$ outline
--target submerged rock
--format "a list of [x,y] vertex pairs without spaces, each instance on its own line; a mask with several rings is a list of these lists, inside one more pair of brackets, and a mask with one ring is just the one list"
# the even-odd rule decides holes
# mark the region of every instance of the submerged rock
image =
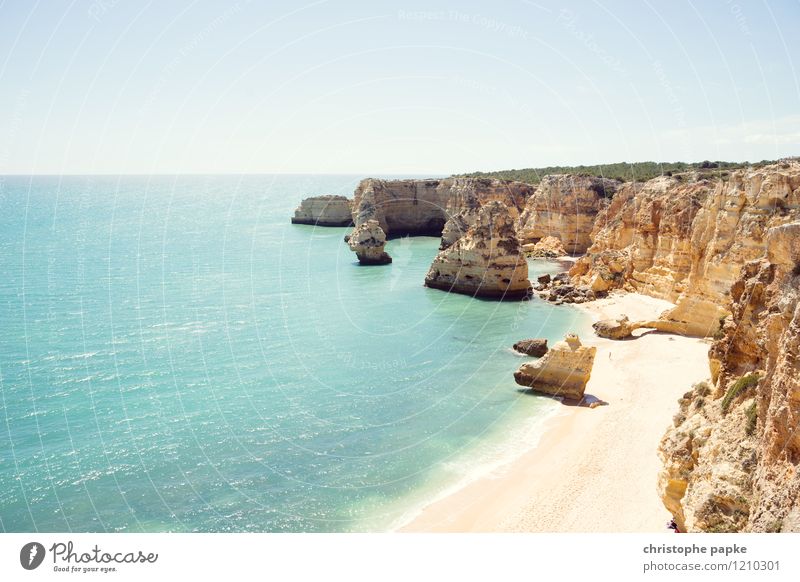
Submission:
[[559,396],[572,401],[582,401],[586,385],[590,377],[596,351],[596,347],[583,346],[577,335],[568,334],[563,341],[558,342],[538,361],[524,364],[513,374],[517,384],[528,387],[537,392],[553,396]]
[[294,212],[291,222],[295,224],[304,224],[320,226],[329,226],[344,227],[353,225],[351,202],[347,197],[335,195],[324,195],[311,197],[304,199]]
[[540,338],[533,339],[521,340],[513,345],[514,350],[520,353],[535,357],[542,357],[548,352],[547,339]]
[[436,256],[426,276],[425,285],[432,288],[475,296],[502,299],[526,299],[531,293],[527,262],[521,251],[514,227],[514,219],[509,209],[500,201],[491,201],[481,208],[474,224],[466,234]]
[[359,260],[362,265],[381,265],[391,263],[393,259],[383,250],[386,243],[386,235],[376,220],[368,220],[357,227],[345,238],[351,250],[355,252]]

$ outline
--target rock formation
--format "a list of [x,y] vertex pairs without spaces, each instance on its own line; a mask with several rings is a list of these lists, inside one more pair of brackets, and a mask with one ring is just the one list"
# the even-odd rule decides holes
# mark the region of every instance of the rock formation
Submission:
[[491,201],[481,207],[474,224],[466,234],[436,256],[425,278],[425,285],[433,288],[476,296],[501,299],[525,299],[531,292],[527,263],[521,251],[514,227],[514,219],[508,207],[500,201]]
[[592,326],[596,334],[600,337],[616,340],[624,339],[630,337],[633,331],[640,326],[637,324],[632,324],[629,320],[627,316],[623,315],[615,319],[606,319],[595,322]]
[[[766,251],[762,258],[744,265],[730,291],[731,311],[710,351],[711,382],[698,385],[682,399],[673,427],[666,434],[659,449],[665,466],[659,478],[659,487],[665,504],[676,516],[688,531],[800,531],[800,339],[800,221],[770,228],[764,235]],[[753,193],[763,192],[765,181],[760,183]]]
[[548,258],[552,259],[565,256],[567,253],[558,237],[548,236],[543,238],[536,243],[523,245],[523,250],[527,256],[538,258]]
[[613,180],[564,174],[557,174],[543,177],[535,192],[528,200],[519,220],[520,238],[523,244],[534,244],[547,237],[554,237],[559,239],[568,254],[584,253],[591,244],[591,235],[597,214],[604,208],[620,184]]
[[513,349],[518,352],[534,357],[542,357],[548,352],[547,339],[539,338],[535,339],[520,340],[513,345]]
[[362,265],[381,265],[391,263],[393,259],[383,250],[386,243],[386,236],[377,221],[373,220],[369,220],[356,227],[346,240],[351,250],[355,252],[359,260]]
[[355,191],[353,206],[353,223],[357,226],[368,220],[376,220],[386,235],[391,237],[409,235],[442,236],[441,249],[445,249],[464,236],[471,226],[475,224],[480,208],[490,201],[497,201],[505,205],[515,221],[534,187],[525,183],[483,178],[460,178],[454,177],[440,180],[389,180],[367,179],[361,181]]
[[353,206],[353,222],[357,226],[362,222],[372,219],[377,220],[387,236],[418,235],[441,236],[449,219],[456,220],[448,229],[448,235],[442,243],[446,246],[459,239],[476,220],[479,208],[490,201],[497,200],[507,206],[516,217],[533,191],[533,186],[519,182],[482,178],[469,178],[454,177],[443,179],[413,180],[391,180],[367,179],[361,181],[355,190]]
[[332,195],[310,197],[304,199],[295,211],[291,220],[292,224],[304,224],[320,226],[342,227],[353,226],[351,201],[344,196]]
[[[557,304],[590,300],[616,288],[670,300],[677,305],[653,322],[629,322],[627,318],[595,323],[595,331],[604,337],[625,338],[638,326],[715,339],[709,353],[710,380],[691,388],[680,401],[679,411],[659,447],[664,466],[657,482],[663,501],[685,531],[800,531],[800,160],[788,160],[755,169],[738,170],[714,179],[691,173],[657,178],[641,184],[562,175],[546,176],[538,187],[490,179],[450,178],[443,180],[361,181],[352,206],[354,230],[349,242],[363,263],[391,261],[383,250],[387,235],[420,234],[442,235],[442,246],[426,278],[426,285],[478,296],[524,297],[530,287],[522,249],[545,254],[560,244],[567,253],[585,253],[566,274],[539,277],[536,288],[541,297]],[[523,364],[515,374],[517,383],[543,393],[581,400],[596,350],[581,345],[577,337],[567,337],[536,362]],[[327,213],[305,200],[295,218],[309,217],[315,225],[342,215],[340,210]]]
[[568,334],[563,341],[558,342],[538,361],[524,364],[515,372],[514,377],[517,384],[528,387],[537,392],[549,395],[559,396],[572,401],[579,401],[583,399],[586,385],[590,377],[596,351],[595,347],[583,346],[576,335]]
[[586,286],[576,286],[571,283],[568,273],[562,272],[552,277],[548,274],[537,277],[537,284],[533,290],[543,299],[552,302],[557,305],[565,303],[581,303],[595,299],[598,295]]
[[743,265],[760,257],[764,253],[766,232],[771,228],[800,218],[800,162],[787,161],[778,164],[734,172],[725,180],[708,180],[689,175],[657,178],[643,184],[626,184],[619,188],[611,201],[597,216],[592,234],[592,245],[570,271],[574,281],[598,291],[620,288],[674,301],[677,306],[662,317],[661,329],[688,335],[703,336],[718,334],[721,320],[730,312],[729,290],[738,277]]

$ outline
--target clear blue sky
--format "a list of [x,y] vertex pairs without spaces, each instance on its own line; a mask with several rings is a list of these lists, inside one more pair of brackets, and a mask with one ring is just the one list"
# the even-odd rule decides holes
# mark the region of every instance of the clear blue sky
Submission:
[[491,2],[424,0],[395,2],[358,0],[240,2],[113,0],[38,2],[32,0],[0,0],[0,173],[322,172],[327,173],[444,173],[563,164],[650,160],[755,160],[800,154],[800,3],[734,0],[565,2],[497,0]]

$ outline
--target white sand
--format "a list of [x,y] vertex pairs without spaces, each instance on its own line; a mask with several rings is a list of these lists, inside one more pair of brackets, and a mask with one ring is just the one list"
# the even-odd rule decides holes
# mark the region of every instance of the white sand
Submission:
[[[661,503],[656,488],[657,473],[661,470],[656,447],[678,409],[677,399],[695,383],[708,377],[707,353],[709,344],[704,340],[637,330],[635,339],[612,341],[582,333],[581,340],[598,348],[591,379],[585,392],[610,404],[596,408],[564,406],[560,414],[552,419],[539,445],[505,467],[426,507],[402,531],[663,532],[670,516]],[[627,314],[631,320],[653,319],[673,304],[637,294],[616,295],[580,306],[597,319]]]

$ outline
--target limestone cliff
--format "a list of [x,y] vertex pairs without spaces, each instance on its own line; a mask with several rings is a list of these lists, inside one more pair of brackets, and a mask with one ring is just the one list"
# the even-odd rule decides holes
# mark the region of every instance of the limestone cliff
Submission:
[[482,178],[455,178],[415,180],[382,180],[369,178],[361,181],[355,190],[353,208],[353,221],[356,226],[367,220],[377,220],[387,236],[418,235],[440,236],[451,218],[459,216],[459,221],[449,227],[446,246],[462,236],[475,221],[479,208],[491,200],[498,200],[511,209],[515,216],[524,206],[527,199],[533,191],[533,187],[524,183]]
[[661,329],[689,335],[704,336],[718,333],[721,320],[730,312],[729,290],[738,277],[743,265],[764,255],[766,232],[771,228],[800,218],[800,163],[792,161],[751,170],[736,171],[724,180],[698,179],[689,175],[656,178],[643,184],[626,184],[618,189],[610,203],[599,212],[591,236],[593,244],[569,272],[573,279],[598,291],[616,288],[639,292],[675,302],[677,306],[662,317]]
[[531,292],[527,262],[521,251],[514,226],[515,220],[510,208],[502,202],[494,200],[483,205],[478,213],[474,223],[463,236],[436,256],[425,278],[425,285],[433,288],[476,296],[503,299],[518,299],[528,297]]
[[[800,332],[800,221],[770,228],[764,235],[765,254],[762,258],[744,265],[730,291],[730,316],[725,320],[720,337],[710,349],[711,382],[698,385],[684,396],[674,423],[661,442],[660,453],[665,465],[659,479],[659,488],[664,502],[688,531],[800,531]],[[776,182],[766,177],[751,185],[753,194],[764,194],[765,184]]]
[[583,399],[585,387],[589,380],[597,348],[593,347],[583,346],[576,335],[568,334],[563,341],[557,342],[542,358],[535,362],[523,364],[514,375],[515,381],[520,385],[532,388],[534,391],[549,395],[559,396],[572,401],[579,401]]
[[332,195],[310,197],[304,199],[295,211],[291,220],[292,224],[304,224],[320,226],[333,226],[344,227],[353,225],[351,201],[344,196]]
[[520,239],[524,245],[534,244],[546,237],[554,237],[560,240],[563,247],[570,254],[584,253],[591,244],[591,235],[597,214],[606,206],[620,184],[613,180],[564,174],[556,174],[543,177],[535,192],[528,200],[519,220]]

